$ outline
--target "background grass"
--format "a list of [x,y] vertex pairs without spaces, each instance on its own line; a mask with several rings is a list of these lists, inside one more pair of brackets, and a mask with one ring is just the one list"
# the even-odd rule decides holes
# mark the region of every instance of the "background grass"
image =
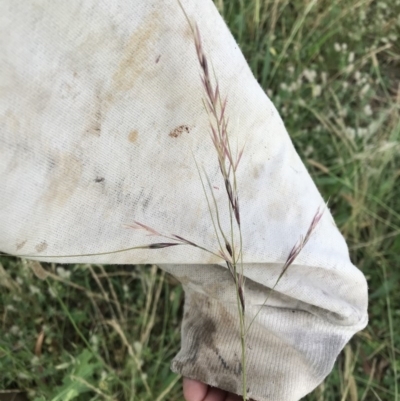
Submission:
[[[239,43],[257,79],[278,108],[297,149],[325,198],[329,198],[332,212],[349,245],[352,260],[367,276],[370,293],[370,324],[364,331],[356,335],[338,359],[333,372],[321,386],[305,399],[316,401],[399,400],[400,352],[400,156],[400,0],[214,0]],[[153,266],[96,266],[92,265],[61,267],[56,265],[2,258],[0,262],[0,390],[0,401],[11,400],[22,390],[29,400],[158,400],[182,400],[180,378],[169,371],[169,363],[179,347],[179,330],[183,298],[180,286]]]

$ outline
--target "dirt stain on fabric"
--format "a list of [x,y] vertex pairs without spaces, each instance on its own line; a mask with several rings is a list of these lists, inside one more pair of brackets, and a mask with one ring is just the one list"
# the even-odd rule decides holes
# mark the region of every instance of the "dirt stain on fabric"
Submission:
[[191,42],[195,41],[194,40],[194,35],[191,26],[189,24],[185,24],[183,34],[185,38],[186,39]]
[[60,206],[64,205],[76,190],[82,174],[83,166],[81,161],[75,156],[69,153],[61,153],[56,157],[53,158],[55,163],[50,177],[49,178],[49,184],[44,196],[44,201],[48,204],[56,204]]
[[234,326],[232,319],[222,306],[219,309],[218,317],[210,317],[215,314],[215,308],[208,298],[208,297],[198,293],[193,293],[187,301],[189,303],[185,308],[183,324],[183,337],[191,339],[185,341],[183,359],[174,360],[172,366],[173,370],[187,377],[194,377],[198,380],[208,383],[213,382],[226,391],[237,392],[241,383],[242,365],[237,354],[231,355],[231,352],[227,350],[222,332],[218,328],[225,328]]
[[23,248],[27,241],[28,240],[23,240],[25,241],[22,241],[16,244],[16,251],[17,251]]
[[88,134],[96,136],[100,136],[101,134],[101,114],[100,110],[97,110],[91,122],[90,122],[88,127],[86,128],[85,133]]
[[186,125],[181,125],[173,129],[169,134],[169,136],[173,138],[177,138],[183,134],[184,132],[188,133],[190,132],[190,128]]
[[137,80],[149,65],[149,56],[152,55],[151,46],[158,34],[159,28],[159,17],[158,12],[153,12],[145,19],[140,27],[134,31],[124,47],[123,54],[116,71],[113,76],[113,84],[115,89],[121,91],[126,91],[131,89],[135,84]]
[[128,137],[128,141],[132,143],[135,143],[137,141],[138,137],[138,132],[135,130],[133,130],[129,133]]
[[46,241],[42,241],[42,242],[36,245],[35,248],[38,253],[42,252],[47,249],[48,245]]

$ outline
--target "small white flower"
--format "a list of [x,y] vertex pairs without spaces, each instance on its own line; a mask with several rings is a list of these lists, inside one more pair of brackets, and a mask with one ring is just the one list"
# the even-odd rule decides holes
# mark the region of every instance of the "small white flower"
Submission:
[[354,62],[355,57],[355,53],[354,52],[350,52],[348,57],[348,61],[350,64]]
[[29,289],[32,295],[38,294],[40,293],[40,289],[37,287],[33,285],[29,285]]
[[19,335],[20,333],[20,329],[17,325],[13,325],[10,329],[9,332],[14,335]]
[[307,158],[308,157],[312,154],[314,150],[313,146],[309,145],[308,145],[304,152],[304,154]]
[[57,291],[51,287],[49,287],[48,290],[49,293],[52,298],[57,298]]
[[292,83],[289,88],[290,93],[291,92],[294,92],[301,88],[302,84],[302,77],[300,76],[296,81],[292,82]]
[[63,267],[59,266],[56,269],[57,274],[62,278],[65,279],[69,279],[71,275],[71,272],[64,269]]
[[349,64],[346,68],[346,70],[345,68],[346,73],[351,73],[354,69],[354,64]]
[[316,71],[314,70],[305,69],[303,72],[303,76],[308,80],[308,82],[312,83],[314,82],[317,75]]
[[369,90],[370,89],[370,85],[368,83],[361,89],[360,93],[361,95],[365,95]]
[[92,345],[93,350],[97,352],[98,351],[99,343],[99,339],[97,335],[93,334],[90,338],[90,342]]
[[342,52],[346,52],[347,50],[347,44],[345,43],[343,43],[341,47],[342,51]]
[[10,304],[6,306],[6,310],[9,311],[16,311],[15,307],[11,304]]
[[322,88],[321,85],[316,85],[314,86],[313,87],[312,92],[312,96],[315,98],[320,96],[322,92]]
[[327,75],[329,75],[325,72],[321,72],[321,79],[324,84],[326,84],[327,80]]
[[339,43],[335,43],[334,45],[334,49],[335,51],[340,52],[341,50],[341,45]]
[[40,361],[38,356],[34,355],[36,356],[33,356],[30,362],[32,366],[38,366]]
[[364,111],[363,109],[365,115],[367,116],[371,116],[373,113],[370,105],[368,104],[364,107]]
[[359,128],[357,132],[358,137],[363,138],[361,137],[365,137],[368,133],[368,129],[366,128]]
[[98,345],[99,341],[98,336],[95,334],[93,334],[90,338],[90,340],[91,344],[96,345]]

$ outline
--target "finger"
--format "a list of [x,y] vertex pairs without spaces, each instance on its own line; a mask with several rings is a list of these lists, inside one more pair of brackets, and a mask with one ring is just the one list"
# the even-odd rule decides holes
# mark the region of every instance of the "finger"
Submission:
[[199,381],[187,378],[183,378],[183,389],[184,397],[186,401],[203,401],[207,393],[208,387],[207,385]]
[[217,388],[209,387],[209,389],[204,401],[225,401],[225,399],[227,395],[226,391],[222,390]]
[[235,394],[229,393],[226,398],[225,401],[243,401],[243,397],[240,396]]

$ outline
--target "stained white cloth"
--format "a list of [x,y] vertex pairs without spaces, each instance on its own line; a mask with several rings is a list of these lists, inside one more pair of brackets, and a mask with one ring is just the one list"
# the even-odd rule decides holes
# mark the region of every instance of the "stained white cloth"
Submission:
[[[138,221],[163,233],[180,235],[215,252],[219,249],[198,170],[210,178],[220,211],[223,228],[229,228],[226,197],[215,150],[209,136],[209,120],[202,101],[204,94],[191,30],[176,0],[87,0],[19,2],[4,0],[0,4],[0,251],[63,263],[154,263],[176,276],[183,284],[186,296],[182,332],[182,349],[171,364],[174,371],[235,393],[242,394],[242,363],[235,288],[231,277],[221,258],[194,247],[182,246],[160,249],[139,249],[113,254],[68,258],[61,256],[101,253],[164,241],[124,226]],[[211,0],[184,0],[183,5],[189,17],[198,24],[203,40],[203,46],[219,84],[222,97],[227,99],[226,115],[229,119],[229,133],[234,149],[245,146],[237,174],[242,226],[244,265],[246,280],[246,316],[249,321],[262,308],[246,339],[248,395],[259,401],[296,401],[314,389],[331,370],[336,357],[349,339],[367,325],[367,289],[365,277],[350,261],[347,247],[328,210],[306,246],[281,280],[264,307],[264,300],[275,282],[292,247],[307,230],[317,210],[324,202],[293,146],[279,114],[253,76],[239,48]]]

